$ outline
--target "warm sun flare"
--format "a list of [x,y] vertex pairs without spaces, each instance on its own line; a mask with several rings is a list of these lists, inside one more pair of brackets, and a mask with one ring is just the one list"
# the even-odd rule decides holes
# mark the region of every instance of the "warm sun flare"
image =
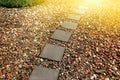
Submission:
[[93,5],[99,5],[104,1],[102,0],[85,0],[86,3]]

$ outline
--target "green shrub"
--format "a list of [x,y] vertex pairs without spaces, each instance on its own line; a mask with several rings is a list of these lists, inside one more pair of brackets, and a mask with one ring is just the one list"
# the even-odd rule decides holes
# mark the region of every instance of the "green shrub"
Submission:
[[40,4],[45,1],[43,0],[0,0],[0,4],[1,6],[12,7],[23,7],[36,5]]

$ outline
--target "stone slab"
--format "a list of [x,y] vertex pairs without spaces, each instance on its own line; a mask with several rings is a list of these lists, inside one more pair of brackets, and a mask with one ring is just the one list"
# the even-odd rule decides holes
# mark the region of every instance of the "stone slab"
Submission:
[[62,27],[70,29],[76,29],[78,25],[78,23],[71,22],[65,21],[61,24]]
[[74,12],[78,14],[85,14],[86,10],[76,9]]
[[78,9],[84,10],[88,10],[88,7],[85,5],[80,5],[79,4]]
[[84,5],[79,5],[81,6],[77,6],[79,7],[75,9],[74,12],[78,14],[84,14],[88,9],[88,7]]
[[74,14],[69,14],[68,17],[70,19],[76,20],[80,20],[81,17]]
[[61,61],[62,58],[65,50],[65,47],[58,46],[51,44],[46,44],[40,56],[40,57],[50,59],[50,60]]
[[58,70],[47,68],[40,66],[38,67],[36,67],[33,71],[29,79],[30,80],[57,80],[59,74],[59,70]]
[[62,41],[68,42],[72,34],[71,32],[60,30],[56,30],[51,37],[51,38]]

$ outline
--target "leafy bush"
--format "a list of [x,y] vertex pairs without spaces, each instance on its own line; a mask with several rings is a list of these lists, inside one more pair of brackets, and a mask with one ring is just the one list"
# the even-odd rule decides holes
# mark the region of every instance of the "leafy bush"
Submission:
[[23,7],[36,5],[40,4],[45,1],[43,0],[0,0],[0,4],[1,6],[12,7]]

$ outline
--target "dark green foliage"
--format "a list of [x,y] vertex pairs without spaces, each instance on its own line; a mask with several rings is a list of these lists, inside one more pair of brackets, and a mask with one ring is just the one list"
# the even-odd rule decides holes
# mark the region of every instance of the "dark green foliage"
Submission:
[[1,6],[12,7],[23,7],[36,5],[40,4],[45,1],[43,0],[0,0],[0,4]]

